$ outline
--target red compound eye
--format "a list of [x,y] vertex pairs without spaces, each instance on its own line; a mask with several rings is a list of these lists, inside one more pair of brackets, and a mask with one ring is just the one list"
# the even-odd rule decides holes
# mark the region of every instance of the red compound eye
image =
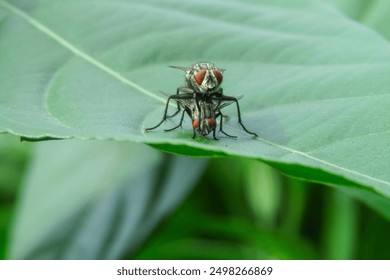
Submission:
[[214,119],[212,118],[208,118],[207,120],[210,128],[214,128],[216,125],[216,123]]
[[213,70],[213,72],[219,84],[221,84],[223,79],[222,73],[221,72],[217,70]]
[[201,85],[204,79],[206,72],[206,70],[202,70],[198,72],[195,76],[195,80],[198,85]]
[[197,117],[196,119],[193,120],[192,125],[194,129],[197,129],[199,125],[199,121]]

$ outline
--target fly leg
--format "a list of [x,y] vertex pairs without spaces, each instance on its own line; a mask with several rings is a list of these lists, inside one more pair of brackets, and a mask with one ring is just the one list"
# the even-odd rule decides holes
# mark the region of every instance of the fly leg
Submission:
[[[185,95],[192,94],[195,92],[192,89],[184,87],[178,87],[176,91],[176,95],[180,95],[180,92],[184,93]],[[180,106],[179,100],[178,102],[176,99],[177,105],[177,110],[171,115],[167,115],[167,118],[171,118],[175,116],[181,111]]]
[[216,113],[216,118],[219,117],[220,117],[220,127],[219,131],[221,132],[225,135],[231,138],[237,138],[237,136],[230,135],[223,131],[223,117],[224,117],[221,111],[219,110],[217,114]]
[[215,140],[219,140],[220,139],[216,137],[216,125],[213,129],[213,137]]
[[155,129],[159,127],[166,119],[170,118],[171,117],[167,115],[168,107],[169,103],[171,99],[176,100],[178,103],[178,100],[186,100],[191,99],[194,97],[191,95],[187,95],[187,94],[185,95],[173,95],[169,96],[167,101],[166,104],[163,117],[161,121],[156,125],[150,128],[147,128],[143,131],[147,132]]
[[252,135],[256,137],[258,137],[258,135],[256,133],[252,132],[247,129],[246,128],[242,122],[240,110],[239,105],[237,98],[228,96],[224,96],[220,97],[214,97],[211,99],[216,100],[227,101],[231,101],[235,102],[237,107],[238,121],[241,126],[245,132]]
[[163,131],[167,132],[172,131],[176,129],[177,129],[177,128],[182,126],[182,121],[183,123],[184,116],[186,112],[187,111],[183,111],[180,121],[179,125],[178,125],[174,127],[169,129],[166,129]]

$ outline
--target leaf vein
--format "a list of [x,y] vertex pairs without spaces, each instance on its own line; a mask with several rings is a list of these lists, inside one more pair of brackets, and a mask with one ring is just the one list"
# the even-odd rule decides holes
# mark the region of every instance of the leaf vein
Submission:
[[52,39],[72,53],[77,56],[111,76],[115,78],[119,81],[150,97],[155,99],[161,102],[165,102],[165,99],[162,98],[151,92],[134,82],[125,77],[118,72],[112,69],[86,53],[75,46],[70,42],[69,42],[46,26],[28,14],[6,1],[0,1],[0,5],[22,18],[38,30],[47,36]]

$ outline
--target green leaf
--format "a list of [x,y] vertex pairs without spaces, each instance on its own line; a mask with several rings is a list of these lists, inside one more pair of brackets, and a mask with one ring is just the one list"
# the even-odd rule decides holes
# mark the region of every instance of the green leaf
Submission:
[[[312,247],[304,241],[296,238],[286,238],[275,232],[260,229],[253,224],[244,219],[231,217],[227,218],[186,213],[186,217],[191,217],[186,219],[176,217],[168,226],[165,230],[148,242],[144,248],[136,257],[138,259],[316,259],[318,257]],[[185,230],[184,234],[175,229]]]
[[[347,18],[329,4],[315,0],[207,1],[130,1],[118,0],[54,1],[0,0],[1,65],[0,70],[0,130],[29,138],[67,138],[124,140],[147,143],[175,153],[206,156],[232,156],[256,158],[270,163],[288,174],[310,180],[339,185],[362,186],[386,197],[390,196],[389,134],[390,128],[390,90],[390,44],[377,33]],[[173,94],[177,86],[182,85],[182,73],[165,66],[170,65],[187,66],[202,60],[209,60],[227,70],[224,79],[224,93],[232,96],[245,95],[240,102],[243,121],[247,127],[261,135],[258,139],[250,138],[237,124],[235,106],[230,106],[223,112],[231,117],[224,125],[227,132],[238,135],[238,140],[223,138],[219,141],[206,138],[191,139],[192,129],[187,118],[182,130],[164,134],[163,128],[172,127],[177,120],[168,123],[155,131],[145,134],[142,130],[157,123],[161,118],[166,98],[158,90]]]
[[363,22],[374,6],[376,6],[378,2],[378,0],[371,1],[361,0],[325,0],[325,1],[333,4],[334,5],[344,13],[350,17],[358,21]]
[[281,209],[281,198],[282,180],[280,173],[276,172],[273,168],[262,163],[251,161],[245,161],[241,163],[244,170],[244,181],[245,191],[248,201],[248,203],[259,222],[264,228],[268,227],[270,228],[275,227],[278,219],[279,210]]
[[389,40],[390,38],[390,20],[388,16],[388,12],[390,8],[390,2],[387,0],[377,0],[373,1],[359,0],[326,0],[333,4],[341,10],[345,14],[362,23],[375,30]]
[[338,191],[331,190],[331,191],[328,195],[326,202],[328,206],[326,208],[323,226],[324,229],[322,238],[323,242],[324,255],[325,259],[353,259],[356,247],[358,229],[357,206],[354,200]]
[[25,170],[30,149],[30,145],[20,143],[19,138],[11,135],[2,135],[0,142],[0,259],[6,259],[8,248],[9,230],[12,220],[17,193],[19,192],[19,187],[21,183],[22,176],[19,175]]
[[354,188],[344,187],[337,186],[336,188],[340,190],[344,193],[363,202],[369,206],[380,214],[385,218],[390,221],[390,200],[367,190]]
[[182,200],[193,186],[206,164],[206,160],[171,156],[160,153],[146,146],[125,143],[88,141],[72,141],[56,142],[38,144],[25,184],[19,204],[10,247],[10,258],[15,259],[114,259],[123,258],[125,254],[132,253],[138,248],[158,222],[164,217]]

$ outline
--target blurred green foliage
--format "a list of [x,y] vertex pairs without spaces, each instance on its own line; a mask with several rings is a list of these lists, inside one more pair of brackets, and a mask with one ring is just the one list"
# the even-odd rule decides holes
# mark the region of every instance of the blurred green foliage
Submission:
[[[386,219],[355,199],[335,189],[287,177],[269,166],[254,160],[220,158],[211,160],[189,197],[183,201],[173,215],[161,222],[144,243],[137,244],[135,253],[122,255],[122,258],[139,259],[386,259],[390,258],[390,251],[382,249],[390,244],[387,237],[390,232],[390,225]],[[10,258],[6,251],[12,233],[12,219],[16,210],[21,205],[15,200],[31,155],[29,147],[43,144],[20,142],[17,137],[2,135],[0,144],[1,165],[0,188],[1,193],[0,208],[1,258]],[[56,141],[55,148],[64,149],[63,143]],[[101,222],[93,226],[98,230]],[[121,244],[124,248],[129,244]],[[48,153],[52,154],[51,150],[47,149]],[[124,145],[123,152],[127,149]],[[84,176],[80,173],[76,176]]]
[[29,157],[31,143],[20,143],[18,137],[9,135],[0,135],[0,211],[0,259],[6,258],[6,255],[8,243],[8,236],[12,219],[12,215],[16,206],[16,199],[23,176]]
[[[381,245],[390,246],[387,236],[390,232],[390,225],[388,221],[361,203],[339,191],[321,185],[305,182],[287,177],[266,165],[252,160],[216,159],[212,161],[202,179],[187,201],[183,203],[173,216],[160,226],[156,232],[134,257],[141,259],[265,259],[389,259],[390,251],[382,249]],[[262,192],[253,192],[254,188],[262,189]],[[252,169],[258,169],[259,173],[253,173]],[[372,230],[377,230],[375,234]]]

